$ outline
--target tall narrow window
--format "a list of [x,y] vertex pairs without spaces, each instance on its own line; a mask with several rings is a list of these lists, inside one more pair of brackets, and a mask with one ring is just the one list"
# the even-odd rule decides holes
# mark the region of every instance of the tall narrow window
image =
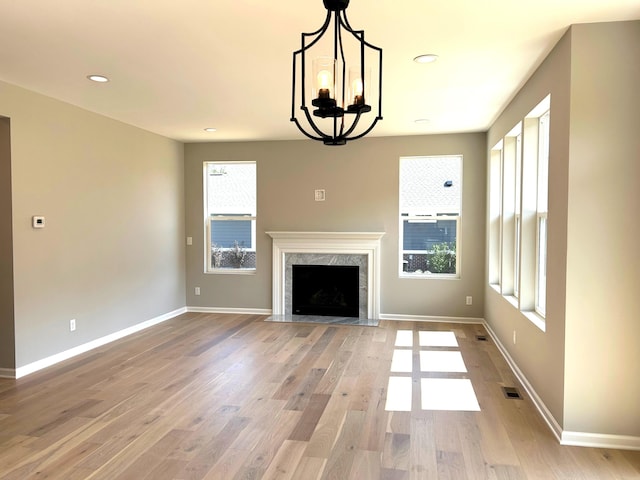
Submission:
[[511,299],[518,296],[518,286],[517,279],[519,267],[519,245],[518,234],[520,187],[520,173],[522,122],[518,122],[503,139],[502,177],[502,199],[501,220],[502,224],[501,231],[502,235],[501,254],[501,293]]
[[539,139],[538,162],[537,195],[537,200],[536,215],[537,219],[536,240],[536,270],[535,293],[535,309],[538,314],[544,317],[546,313],[546,277],[547,255],[547,223],[548,201],[548,180],[550,112],[548,111],[539,117]]
[[461,217],[462,169],[462,155],[430,157],[404,157],[400,159],[400,257],[400,276],[430,276],[437,275],[454,276],[459,274],[460,254],[459,236]]
[[521,238],[521,193],[522,163],[522,134],[520,133],[516,136],[515,169],[515,197],[514,220],[514,264],[513,293],[516,298],[519,296],[520,284],[520,260]]
[[206,260],[207,272],[240,272],[255,271],[256,265],[256,162],[206,162],[204,170],[205,202]]
[[501,259],[502,253],[502,189],[503,182],[502,177],[502,166],[504,141],[500,140],[491,150],[490,163],[490,184],[489,199],[490,199],[489,208],[490,212],[489,223],[489,282],[496,290],[501,291],[502,278],[502,263]]

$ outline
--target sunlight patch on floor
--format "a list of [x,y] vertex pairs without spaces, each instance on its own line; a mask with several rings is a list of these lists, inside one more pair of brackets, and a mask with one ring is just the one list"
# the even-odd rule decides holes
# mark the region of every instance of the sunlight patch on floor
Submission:
[[454,332],[450,331],[419,331],[419,345],[422,347],[457,347],[458,343]]
[[389,378],[385,410],[390,411],[411,411],[412,397],[412,379],[409,377],[392,377]]
[[413,369],[413,352],[410,350],[394,350],[392,359],[391,368],[391,372],[411,373]]
[[413,347],[413,330],[398,330],[397,332],[395,346],[398,347]]
[[[468,371],[464,362],[455,333],[451,331],[418,331],[419,345],[414,345],[414,332],[410,330],[397,330],[395,348],[392,356],[385,408],[388,411],[412,411],[412,404],[414,379],[434,375],[451,374],[446,376],[463,376]],[[420,383],[415,384],[420,397],[420,409],[425,410],[466,411],[480,411],[480,407],[470,379],[464,378],[420,378]],[[419,371],[414,371],[414,354],[419,356]]]
[[480,411],[480,407],[470,380],[466,379],[423,378],[421,381],[421,409],[426,410],[467,411]]
[[467,372],[461,353],[458,351],[420,351],[420,368],[422,372]]

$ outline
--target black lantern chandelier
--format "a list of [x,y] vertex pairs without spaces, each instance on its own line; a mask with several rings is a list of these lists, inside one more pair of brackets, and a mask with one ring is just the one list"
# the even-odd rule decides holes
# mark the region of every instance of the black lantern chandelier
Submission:
[[[363,30],[354,30],[347,21],[346,10],[350,0],[323,0],[327,15],[322,27],[313,33],[301,33],[301,48],[293,53],[293,78],[291,119],[303,134],[314,140],[323,141],[325,145],[341,145],[367,135],[381,118],[382,94],[382,49],[366,42]],[[377,82],[371,82],[371,71],[377,73]],[[296,110],[304,112],[301,118],[296,117]],[[373,112],[372,104],[377,105],[377,112]]]

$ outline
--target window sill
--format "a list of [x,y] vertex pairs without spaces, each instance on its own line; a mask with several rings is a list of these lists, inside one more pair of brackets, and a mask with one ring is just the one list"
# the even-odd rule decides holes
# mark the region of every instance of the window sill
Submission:
[[503,295],[504,298],[513,306],[517,309],[519,309],[519,303],[518,298],[513,295]]
[[415,274],[405,272],[401,272],[398,278],[405,279],[427,279],[450,280],[459,280],[461,276],[454,274],[448,274],[426,273],[413,273]]
[[521,313],[532,323],[542,331],[542,332],[546,332],[546,321],[544,317],[540,316],[537,312],[533,311],[522,311]]
[[220,269],[214,269],[206,271],[205,274],[213,274],[215,275],[220,274],[243,275],[255,275],[258,269],[253,268],[249,269],[235,268],[229,268],[227,269],[223,268]]

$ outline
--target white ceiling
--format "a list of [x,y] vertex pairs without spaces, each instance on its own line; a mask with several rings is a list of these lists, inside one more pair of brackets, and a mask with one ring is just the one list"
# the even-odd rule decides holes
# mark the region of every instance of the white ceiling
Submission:
[[[0,0],[0,79],[171,138],[187,142],[292,139],[304,138],[290,120],[292,52],[300,46],[300,33],[319,29],[326,13],[321,0],[55,0]],[[383,119],[371,134],[381,136],[476,131],[486,130],[571,24],[640,19],[640,0],[352,0],[347,12],[352,27],[365,30],[368,41],[383,48]],[[435,63],[422,66],[411,61],[416,55],[435,52],[441,58]],[[99,85],[86,79],[87,74],[102,73],[112,81]],[[414,122],[423,117],[431,121],[424,126]],[[204,132],[205,126],[218,128],[216,133]]]

